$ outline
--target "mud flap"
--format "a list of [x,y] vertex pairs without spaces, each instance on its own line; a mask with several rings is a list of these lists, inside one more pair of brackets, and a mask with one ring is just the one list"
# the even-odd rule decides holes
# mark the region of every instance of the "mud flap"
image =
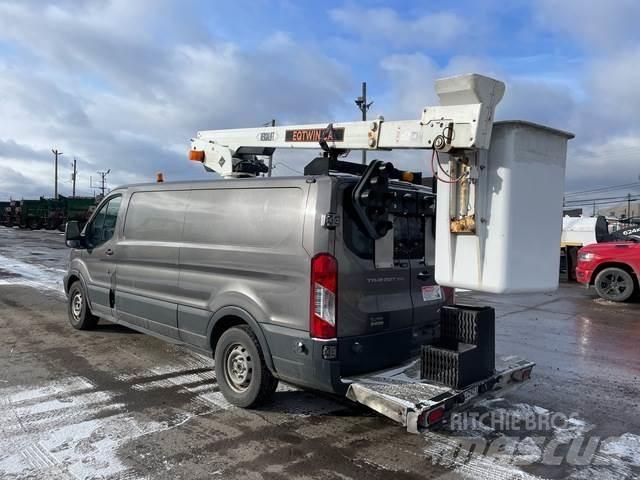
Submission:
[[[416,433],[437,423],[446,415],[464,409],[480,398],[499,395],[529,379],[534,363],[515,357],[496,358],[496,370],[494,375],[461,389],[456,389],[420,380],[420,361],[416,359],[400,367],[365,375],[342,379],[349,384],[346,396],[351,400],[364,405],[406,427],[408,432]],[[439,420],[429,423],[430,413],[437,410],[444,415],[437,415]]]

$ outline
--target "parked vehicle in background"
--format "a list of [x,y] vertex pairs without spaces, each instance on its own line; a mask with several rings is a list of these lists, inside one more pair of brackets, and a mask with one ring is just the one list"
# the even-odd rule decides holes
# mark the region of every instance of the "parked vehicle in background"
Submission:
[[0,224],[6,226],[6,224],[10,210],[11,210],[11,201],[0,201]]
[[5,207],[4,211],[2,213],[2,226],[12,227],[19,224],[18,218],[20,206],[20,202],[16,200],[12,200],[9,202],[9,206]]
[[21,200],[17,217],[19,228],[28,228],[33,230],[42,228],[44,226],[48,212],[48,207],[46,201],[42,198],[35,200]]
[[9,227],[19,226],[21,228],[38,229],[43,228],[51,230],[57,229],[63,232],[66,221],[77,221],[81,227],[85,224],[95,210],[96,204],[102,198],[90,197],[65,197],[60,194],[59,199],[47,198],[15,200],[0,202],[0,224]]
[[45,209],[42,220],[42,228],[50,230],[57,229],[64,232],[65,216],[65,202],[63,196],[57,199],[41,197],[41,201],[43,204]]
[[96,198],[92,197],[60,197],[64,199],[66,208],[65,210],[66,216],[66,221],[78,221],[81,228],[88,220],[95,209],[96,203]]
[[577,281],[588,286],[593,286],[600,297],[607,300],[619,302],[626,301],[639,292],[638,279],[640,275],[640,243],[632,241],[624,241],[622,242],[609,242],[589,245],[579,250],[578,255],[578,262],[576,270]]
[[577,253],[580,248],[588,245],[606,241],[609,235],[607,220],[604,216],[590,217],[575,217],[565,216],[563,219],[563,225],[561,239],[561,254],[565,260],[564,264],[566,269],[568,280],[575,281],[576,277]]

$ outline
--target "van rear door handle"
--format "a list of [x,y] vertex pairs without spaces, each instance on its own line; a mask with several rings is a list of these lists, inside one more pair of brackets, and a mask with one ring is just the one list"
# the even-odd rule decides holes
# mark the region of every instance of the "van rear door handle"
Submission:
[[110,256],[114,254],[114,251],[110,248],[105,251],[106,256],[107,255]]
[[421,280],[427,280],[431,278],[433,276],[429,272],[425,270],[426,271],[421,272],[417,274],[417,278]]

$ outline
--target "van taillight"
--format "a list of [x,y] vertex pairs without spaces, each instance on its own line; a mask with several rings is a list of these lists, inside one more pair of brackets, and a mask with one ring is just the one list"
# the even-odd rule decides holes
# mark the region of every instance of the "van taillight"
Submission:
[[311,291],[310,314],[310,334],[312,338],[328,339],[336,337],[336,308],[337,286],[337,260],[331,255],[326,253],[322,253],[315,256],[311,262]]

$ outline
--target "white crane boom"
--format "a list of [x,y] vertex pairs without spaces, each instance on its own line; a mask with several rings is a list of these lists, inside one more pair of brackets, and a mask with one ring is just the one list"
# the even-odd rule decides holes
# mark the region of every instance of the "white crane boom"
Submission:
[[205,167],[225,177],[253,175],[261,171],[252,171],[248,164],[256,165],[255,155],[270,155],[276,149],[316,149],[320,146],[327,151],[414,149],[436,149],[440,151],[489,149],[495,107],[502,98],[505,88],[504,83],[478,74],[469,74],[437,80],[435,86],[442,105],[423,107],[420,118],[415,120],[386,121],[381,117],[371,121],[365,121],[252,128],[200,131],[191,142],[190,159],[202,162]]
[[[561,216],[567,146],[572,134],[523,121],[494,123],[494,110],[504,94],[504,83],[476,74],[470,74],[435,81],[441,105],[424,107],[418,120],[385,121],[382,117],[371,121],[200,131],[191,143],[190,159],[200,161],[206,169],[227,177],[254,176],[268,170],[258,155],[271,155],[277,149],[324,149],[324,155],[304,167],[309,176],[336,171],[360,175],[352,194],[353,206],[368,236],[375,241],[374,251],[376,268],[390,268],[393,264],[393,216],[425,217],[425,238],[432,233],[426,217],[435,217],[435,281],[441,285],[496,293],[546,291],[557,288],[560,232],[558,221]],[[337,156],[349,150],[390,150],[395,149],[433,149],[431,166],[438,183],[436,202],[413,191],[398,193],[388,179],[399,179],[419,183],[419,177],[395,169],[391,163],[374,160],[366,167],[338,161]],[[432,253],[426,250],[429,242],[425,242],[425,260]],[[442,160],[436,152],[447,152]]]

